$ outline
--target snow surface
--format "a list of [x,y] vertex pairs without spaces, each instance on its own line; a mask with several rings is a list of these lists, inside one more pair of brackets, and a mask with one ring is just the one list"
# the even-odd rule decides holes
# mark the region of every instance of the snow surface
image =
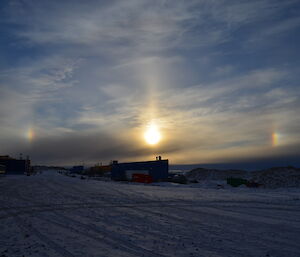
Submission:
[[289,257],[300,257],[300,188],[264,189],[238,188],[213,189],[166,183],[151,185],[99,181],[69,177],[49,171],[40,175],[30,176],[8,176],[0,178],[0,257],[23,256],[159,256],[205,256],[218,257],[222,256]]

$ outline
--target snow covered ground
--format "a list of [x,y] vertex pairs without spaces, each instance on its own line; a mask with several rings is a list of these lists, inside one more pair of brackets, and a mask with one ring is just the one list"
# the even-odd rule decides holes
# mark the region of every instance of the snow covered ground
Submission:
[[148,185],[87,180],[69,177],[49,171],[37,176],[8,176],[0,178],[0,257],[23,256],[168,256],[218,256],[289,257],[300,257],[300,189],[259,189],[237,188],[214,189],[170,184]]

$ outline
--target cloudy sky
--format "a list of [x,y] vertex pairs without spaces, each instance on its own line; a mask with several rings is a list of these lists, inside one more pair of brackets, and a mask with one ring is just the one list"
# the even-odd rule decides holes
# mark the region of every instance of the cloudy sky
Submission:
[[[0,154],[8,154],[18,157],[20,152],[29,155],[34,163],[55,164],[70,164],[104,162],[114,159],[122,161],[153,159],[157,154],[169,159],[172,163],[216,163],[263,159],[283,160],[300,157],[300,4],[298,0],[254,0],[250,1],[196,0],[183,1],[171,0],[119,0],[77,0],[1,0],[0,5]],[[144,133],[151,124],[155,125],[162,137],[157,145],[149,145],[144,139]]]

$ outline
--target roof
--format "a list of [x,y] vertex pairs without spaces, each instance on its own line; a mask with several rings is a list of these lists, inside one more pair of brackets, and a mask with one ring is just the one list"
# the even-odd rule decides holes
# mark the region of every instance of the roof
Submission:
[[163,160],[157,160],[147,161],[133,162],[116,163],[115,164],[113,163],[112,165],[118,165],[123,164],[121,165],[126,164],[138,164],[151,163],[166,162],[169,160],[167,159]]
[[0,155],[0,160],[14,160],[14,158],[13,158],[8,155]]

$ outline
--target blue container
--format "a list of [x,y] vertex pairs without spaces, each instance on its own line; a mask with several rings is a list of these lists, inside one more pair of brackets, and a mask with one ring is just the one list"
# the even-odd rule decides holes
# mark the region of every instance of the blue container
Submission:
[[78,166],[74,166],[70,169],[70,173],[78,173],[78,174],[83,172],[84,170],[84,166],[80,165]]
[[158,160],[154,161],[137,162],[125,163],[112,163],[111,178],[113,180],[129,180],[127,175],[129,171],[130,172],[134,174],[134,172],[139,173],[140,171],[143,175],[144,174],[146,173],[152,177],[153,181],[163,181],[168,179],[168,171],[169,169],[168,164],[168,160]]

